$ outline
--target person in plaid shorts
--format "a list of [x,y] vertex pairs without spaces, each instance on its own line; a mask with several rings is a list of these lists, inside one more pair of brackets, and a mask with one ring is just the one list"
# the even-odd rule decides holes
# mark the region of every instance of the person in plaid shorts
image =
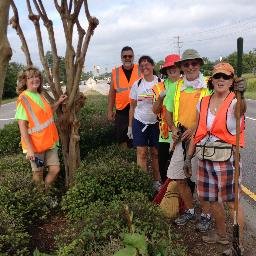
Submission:
[[[242,96],[241,105],[241,120],[240,147],[244,147],[244,114],[246,110],[246,103],[243,94],[245,90],[245,83],[243,79],[239,78],[234,79],[234,68],[228,63],[219,63],[213,67],[213,74],[208,83],[209,89],[213,89],[213,94],[203,98],[197,107],[198,115],[198,125],[193,138],[190,143],[188,155],[184,164],[184,171],[189,172],[191,168],[191,159],[195,150],[195,145],[203,146],[208,142],[213,142],[220,141],[228,143],[232,148],[230,158],[224,161],[215,160],[198,160],[197,183],[197,192],[200,199],[210,203],[211,212],[216,222],[216,231],[212,231],[202,237],[202,240],[207,243],[218,243],[226,245],[229,244],[226,231],[226,220],[225,216],[224,203],[227,203],[231,212],[234,210],[234,201],[235,197],[234,190],[234,173],[235,169],[234,156],[236,141],[236,110],[237,100],[234,91],[240,91]],[[242,207],[239,202],[238,221],[240,227],[241,247],[241,251],[243,251],[242,242],[242,236],[244,224],[244,216]],[[231,255],[232,251],[229,249],[223,252],[224,255]]]

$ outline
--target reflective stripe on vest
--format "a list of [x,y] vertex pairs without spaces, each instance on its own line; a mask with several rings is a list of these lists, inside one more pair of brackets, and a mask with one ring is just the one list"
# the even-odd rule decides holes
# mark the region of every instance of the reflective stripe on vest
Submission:
[[[131,89],[131,86],[124,88],[120,88],[120,78],[119,71],[119,67],[117,67],[115,68],[116,78],[116,93],[120,93],[127,90]],[[141,75],[141,73],[138,67],[138,77],[142,76]]]
[[[173,120],[176,127],[178,123],[179,113],[179,107],[180,97],[181,91],[180,91],[182,86],[184,82],[183,80],[179,80],[177,84],[174,99],[174,105],[173,116]],[[209,89],[207,88],[202,88],[200,93],[200,97],[199,100],[200,100],[205,96],[209,95]]]
[[45,121],[44,123],[40,124],[39,120],[38,119],[33,111],[31,106],[28,100],[25,96],[22,95],[21,97],[23,101],[26,106],[29,113],[30,114],[33,121],[35,125],[33,128],[29,128],[28,130],[28,134],[31,134],[36,132],[40,132],[44,129],[47,128],[50,124],[54,122],[53,118],[51,118]]

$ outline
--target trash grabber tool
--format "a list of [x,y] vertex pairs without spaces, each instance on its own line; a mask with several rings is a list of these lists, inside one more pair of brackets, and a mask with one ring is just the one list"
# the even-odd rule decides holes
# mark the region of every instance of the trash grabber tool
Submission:
[[[241,256],[241,251],[240,247],[239,234],[238,213],[238,203],[239,199],[238,194],[238,183],[240,171],[239,166],[239,160],[240,156],[239,152],[240,144],[240,120],[241,98],[241,93],[238,91],[236,91],[237,104],[236,107],[236,140],[235,161],[235,179],[234,177],[235,185],[235,192],[234,213],[234,220],[233,229],[232,250],[232,255],[235,256]],[[240,37],[237,40],[237,76],[241,78],[242,72],[242,67],[243,45],[243,39],[244,38]]]

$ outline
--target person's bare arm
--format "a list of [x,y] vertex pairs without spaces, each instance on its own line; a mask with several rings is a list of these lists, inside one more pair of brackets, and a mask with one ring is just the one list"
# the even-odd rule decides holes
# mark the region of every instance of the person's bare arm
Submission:
[[27,159],[32,160],[36,159],[35,158],[33,147],[31,142],[30,137],[28,133],[28,121],[22,120],[18,120],[19,129],[20,129],[21,136],[24,140],[24,141],[27,146]]
[[161,111],[162,110],[164,97],[162,98],[163,97],[158,97],[158,99],[153,103],[153,107],[152,109],[154,114],[159,114]]
[[55,112],[62,103],[67,99],[67,95],[63,94],[64,95],[61,95],[57,102],[52,105],[51,107],[53,112]]
[[129,127],[132,127],[132,123],[134,116],[134,112],[137,105],[137,101],[132,99],[130,99],[130,103],[129,118]]
[[165,115],[167,123],[169,127],[172,132],[172,138],[174,142],[178,141],[179,139],[178,130],[173,121],[173,113],[167,110],[166,111],[166,115]]
[[108,102],[108,115],[107,113],[108,119],[109,121],[113,121],[115,117],[114,106],[115,106],[116,90],[114,88],[113,83],[113,79],[111,79],[110,88],[109,87]]
[[[246,110],[247,110],[247,106],[246,101],[244,98],[241,98],[240,105],[240,117],[245,114]],[[234,113],[236,118],[240,118],[237,116],[237,112],[236,110],[237,106],[237,102],[234,107]]]

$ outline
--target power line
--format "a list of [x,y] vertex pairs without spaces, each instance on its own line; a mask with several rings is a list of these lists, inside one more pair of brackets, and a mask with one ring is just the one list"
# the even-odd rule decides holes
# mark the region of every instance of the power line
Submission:
[[195,31],[189,33],[181,34],[181,37],[184,38],[192,36],[196,35],[194,34],[196,33],[197,35],[202,34],[206,34],[210,33],[219,32],[219,31],[224,29],[225,30],[231,30],[234,26],[236,30],[238,26],[243,26],[243,27],[249,24],[251,24],[256,21],[256,18],[255,17],[242,21],[238,21],[231,24],[227,24],[219,26],[217,26],[210,28],[206,30],[202,30],[197,32]]

